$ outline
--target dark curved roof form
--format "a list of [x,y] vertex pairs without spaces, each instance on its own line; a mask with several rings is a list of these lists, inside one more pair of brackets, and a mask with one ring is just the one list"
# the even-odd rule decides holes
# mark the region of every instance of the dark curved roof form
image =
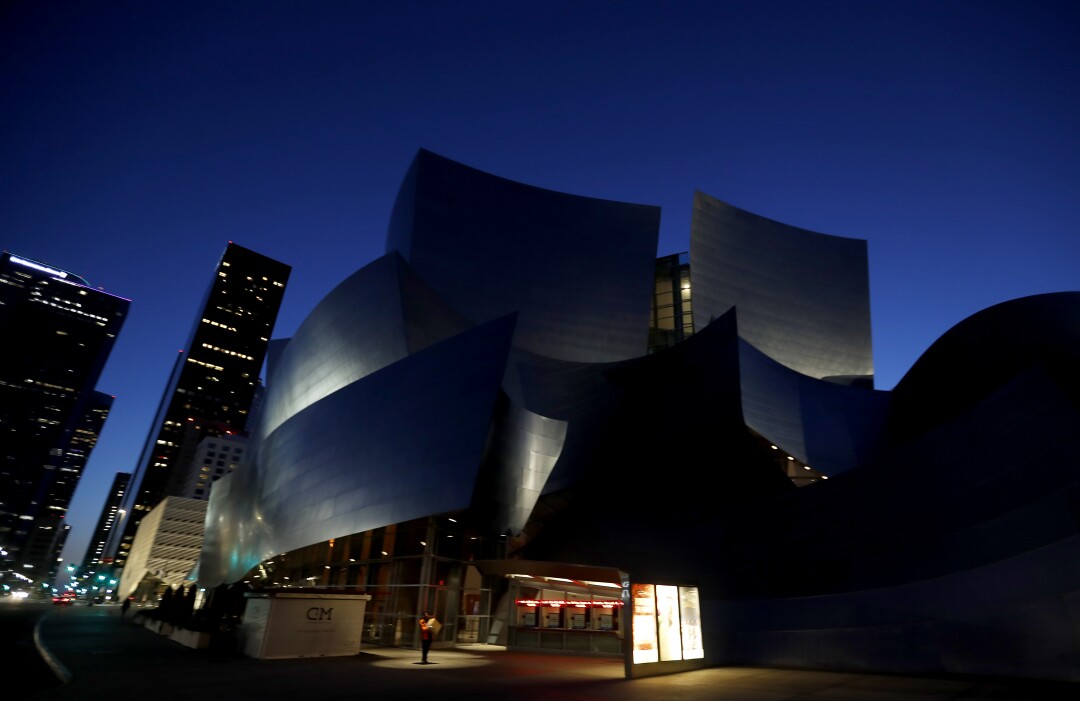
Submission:
[[739,311],[739,333],[746,341],[781,364],[810,377],[872,386],[873,371],[867,250],[866,241],[808,231],[760,217],[697,191],[694,198],[690,248],[695,330],[699,330],[735,306]]
[[808,667],[852,664],[892,672],[952,672],[998,674],[1080,681],[1075,625],[1065,613],[1080,595],[1080,455],[1080,386],[1076,364],[1080,357],[1080,292],[1063,292],[1012,300],[981,311],[953,327],[924,354],[893,392],[889,431],[876,458],[827,482],[827,487],[799,490],[732,510],[717,522],[717,589],[729,592],[717,610],[731,636],[741,641],[728,662],[765,665],[794,663]]
[[956,324],[929,347],[892,390],[893,408],[890,430],[894,440],[901,441],[920,435],[951,419],[993,392],[1004,382],[1034,366],[1043,366],[1075,396],[1080,396],[1080,292],[1059,292],[1031,296],[1004,302],[985,309]]

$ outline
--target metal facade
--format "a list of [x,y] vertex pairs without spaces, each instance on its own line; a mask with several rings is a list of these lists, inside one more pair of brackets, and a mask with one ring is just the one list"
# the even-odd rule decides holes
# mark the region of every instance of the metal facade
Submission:
[[694,296],[694,321],[696,331],[734,307],[739,311],[739,334],[757,349],[791,369],[811,377],[872,386],[873,371],[867,248],[866,241],[807,231],[755,215],[697,191],[694,198],[690,248]]
[[408,172],[394,208],[387,248],[399,251],[418,275],[450,305],[478,324],[516,311],[518,318],[515,346],[548,357],[581,362],[607,362],[642,356],[646,347],[660,215],[659,207],[610,201],[554,192],[497,177],[421,150]]
[[[671,346],[645,353],[650,289],[654,283],[652,210],[559,195],[496,178],[421,151],[402,187],[391,224],[388,253],[348,279],[321,302],[291,341],[273,346],[265,409],[250,463],[214,485],[198,579],[205,586],[238,580],[269,557],[402,523],[435,533],[437,519],[464,516],[506,542],[510,558],[618,570],[639,581],[689,581],[700,586],[708,662],[908,672],[979,672],[1076,679],[1080,631],[1067,613],[1080,596],[1076,519],[1080,391],[1080,292],[1016,299],[961,322],[934,344],[891,393],[873,390],[865,242],[794,229],[697,196],[690,260],[696,332]],[[784,471],[791,461],[830,479],[797,489]],[[447,587],[437,580],[397,582],[404,589]],[[345,564],[335,585],[362,587]],[[402,620],[392,611],[379,623],[391,631]]]

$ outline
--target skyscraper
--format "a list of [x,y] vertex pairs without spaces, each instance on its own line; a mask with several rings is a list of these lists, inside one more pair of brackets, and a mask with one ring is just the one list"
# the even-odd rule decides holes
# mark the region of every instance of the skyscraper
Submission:
[[238,468],[242,463],[248,443],[247,435],[223,435],[221,436],[209,436],[200,441],[190,468],[182,471],[186,476],[185,484],[179,489],[179,495],[185,498],[207,500],[214,482]]
[[244,434],[271,333],[278,313],[291,267],[230,241],[217,264],[213,278],[185,348],[180,350],[123,503],[124,518],[107,546],[117,567],[123,567],[142,518],[167,496],[178,495],[183,488],[199,442],[208,435]]
[[118,472],[107,494],[106,499],[80,568],[83,574],[96,569],[102,562],[109,536],[118,523],[122,514],[120,506],[130,483],[131,474],[126,472]]
[[0,346],[0,545],[6,552],[3,571],[12,570],[37,581],[51,580],[64,537],[63,518],[112,403],[112,397],[94,390],[126,315],[131,301],[91,287],[81,276],[4,251],[0,258],[0,332],[5,340]]

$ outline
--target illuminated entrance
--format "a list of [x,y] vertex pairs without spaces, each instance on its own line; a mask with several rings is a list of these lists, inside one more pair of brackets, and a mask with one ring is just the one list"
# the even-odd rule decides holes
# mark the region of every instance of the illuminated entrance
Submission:
[[617,569],[535,561],[493,560],[474,563],[482,573],[503,575],[510,580],[507,606],[500,606],[498,618],[506,621],[505,639],[509,649],[603,655],[624,658],[627,678],[681,672],[706,666],[702,632],[698,587],[672,584],[634,583],[628,574]]
[[637,677],[678,672],[705,667],[698,587],[633,583],[629,586],[631,639],[625,655],[627,677]]

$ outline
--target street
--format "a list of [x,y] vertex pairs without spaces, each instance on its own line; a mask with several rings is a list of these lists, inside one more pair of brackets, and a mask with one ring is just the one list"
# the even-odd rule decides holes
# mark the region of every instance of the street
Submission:
[[36,649],[34,642],[34,627],[38,620],[54,608],[51,603],[38,603],[6,597],[0,600],[0,667],[3,671],[3,681],[6,688],[11,688],[12,682],[18,680],[20,688],[38,692],[59,687],[60,680]]

